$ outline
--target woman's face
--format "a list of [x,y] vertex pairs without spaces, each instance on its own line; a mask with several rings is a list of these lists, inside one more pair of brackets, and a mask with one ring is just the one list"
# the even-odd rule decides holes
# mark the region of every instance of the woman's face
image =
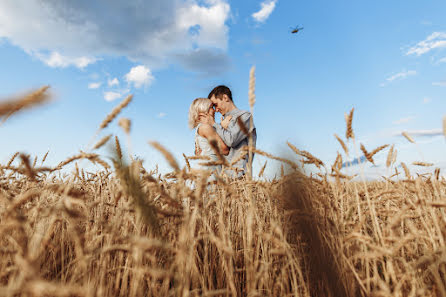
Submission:
[[214,117],[215,113],[215,110],[213,105],[211,105],[208,111],[208,114],[213,117]]

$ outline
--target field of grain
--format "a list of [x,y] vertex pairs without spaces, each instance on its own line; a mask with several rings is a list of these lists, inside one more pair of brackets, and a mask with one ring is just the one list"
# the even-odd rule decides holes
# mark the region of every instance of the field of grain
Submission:
[[[280,178],[268,181],[257,177],[233,180],[221,176],[215,184],[206,184],[207,172],[191,169],[186,155],[186,166],[181,168],[168,150],[157,143],[152,143],[166,158],[173,170],[164,176],[155,171],[147,171],[140,161],[123,156],[119,139],[113,138],[115,150],[113,162],[106,162],[94,150],[112,140],[107,136],[87,150],[67,159],[55,167],[45,167],[45,155],[39,159],[23,154],[14,154],[9,162],[0,166],[0,296],[446,296],[446,181],[438,170],[432,169],[432,174],[412,176],[404,164],[405,173],[378,181],[360,181],[345,175],[341,153],[332,166],[326,165],[316,157],[289,144],[297,158],[293,160],[285,159],[257,150],[257,155],[283,162],[290,170],[284,171]],[[41,89],[23,99],[0,106],[0,116],[9,116],[27,106],[44,101],[45,89]],[[369,152],[362,144],[360,149],[370,163],[379,150],[388,149],[387,165],[392,173],[396,168],[394,147],[380,147]],[[132,99],[130,95],[100,124],[100,130],[106,127]],[[88,172],[75,163],[83,158],[104,168],[95,172]],[[310,176],[300,173],[303,164],[312,164],[322,169],[319,174]],[[352,127],[353,110],[346,117],[347,126],[346,141],[354,139]],[[128,132],[131,121],[121,118],[119,125]],[[75,164],[70,174],[60,171],[69,164]],[[343,139],[336,135],[342,147],[348,152]]]

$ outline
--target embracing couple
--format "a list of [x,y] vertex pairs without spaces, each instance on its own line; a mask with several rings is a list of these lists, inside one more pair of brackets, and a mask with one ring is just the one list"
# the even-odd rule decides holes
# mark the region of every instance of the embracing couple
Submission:
[[[252,115],[250,112],[238,109],[234,103],[231,91],[228,87],[222,85],[216,87],[209,93],[208,98],[198,98],[193,101],[189,110],[189,127],[195,130],[195,154],[208,157],[212,161],[219,161],[218,157],[214,150],[210,144],[210,140],[216,140],[220,151],[225,157],[229,164],[237,160],[239,161],[232,165],[233,170],[227,170],[225,173],[231,177],[236,178],[242,178],[246,173],[248,162],[248,154],[242,148],[249,145],[249,132],[252,136],[252,146],[256,147],[256,129],[251,119]],[[215,112],[221,113],[222,117],[221,123],[217,123],[214,118]],[[219,173],[221,170],[221,165],[217,165],[206,168]],[[210,180],[215,179],[215,175],[212,175]],[[240,158],[243,153],[244,157]],[[237,121],[241,121],[240,125]],[[247,131],[243,131],[245,127]]]

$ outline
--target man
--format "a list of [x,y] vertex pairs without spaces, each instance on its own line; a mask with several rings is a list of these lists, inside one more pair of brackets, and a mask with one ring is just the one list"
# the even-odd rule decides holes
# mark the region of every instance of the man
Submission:
[[[225,144],[230,148],[229,153],[226,157],[229,163],[239,159],[240,154],[244,154],[247,152],[241,149],[249,144],[249,136],[242,129],[238,123],[238,117],[246,128],[248,132],[252,134],[252,146],[255,147],[257,138],[256,129],[253,123],[251,128],[251,119],[252,115],[250,112],[241,110],[236,107],[233,101],[231,90],[227,87],[222,85],[216,87],[209,93],[208,97],[212,102],[217,112],[219,112],[229,123],[226,127],[222,127],[222,124],[215,122],[214,118],[208,115],[201,115],[208,124],[212,125]],[[234,164],[233,167],[237,168],[237,172],[230,172],[231,176],[238,178],[243,177],[247,169],[248,161],[248,153],[246,156]]]

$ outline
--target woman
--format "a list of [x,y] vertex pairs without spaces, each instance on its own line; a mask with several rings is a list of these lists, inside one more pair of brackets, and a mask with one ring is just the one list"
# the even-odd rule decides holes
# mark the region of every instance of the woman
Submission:
[[[196,129],[195,136],[195,152],[197,155],[209,157],[211,163],[220,160],[210,144],[210,140],[216,140],[221,154],[226,155],[229,153],[229,149],[211,125],[200,122],[200,114],[208,114],[214,117],[215,112],[211,100],[206,98],[197,98],[192,103],[189,110],[189,127],[192,129]],[[221,165],[217,165],[213,166],[208,166],[204,169],[220,172],[221,170]],[[221,123],[224,128],[228,124],[230,119],[226,119]],[[215,176],[213,174],[210,181],[215,180]]]

